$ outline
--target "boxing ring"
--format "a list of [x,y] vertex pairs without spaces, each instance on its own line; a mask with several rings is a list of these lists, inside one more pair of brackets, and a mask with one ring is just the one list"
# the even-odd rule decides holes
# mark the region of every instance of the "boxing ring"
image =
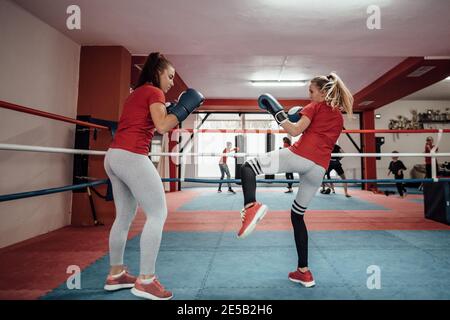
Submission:
[[[206,188],[183,188],[181,192],[166,193],[169,214],[163,234],[163,240],[158,261],[158,268],[161,278],[174,292],[174,299],[200,300],[205,299],[268,299],[385,299],[450,298],[447,255],[450,227],[423,219],[422,197],[410,194],[408,200],[376,195],[357,189],[349,200],[338,194],[333,199],[329,196],[317,194],[306,217],[310,232],[311,264],[318,283],[314,291],[307,291],[288,282],[285,275],[296,262],[288,213],[292,196],[270,187],[260,187],[257,195],[269,204],[271,211],[247,241],[236,240],[236,232],[240,222],[238,209],[243,204],[239,196],[220,194]],[[12,289],[3,291],[2,296],[50,300],[71,299],[130,299],[130,293],[125,290],[111,294],[103,292],[103,280],[108,268],[108,226],[103,226],[94,218],[95,228],[68,227],[4,252],[0,250],[0,258],[3,262],[1,281]],[[28,198],[79,190],[95,194],[95,187],[108,185],[107,175],[96,177],[78,177],[86,183],[49,187],[41,189],[0,195],[0,203]],[[0,143],[0,152],[12,152],[86,155],[101,160],[106,151],[11,144]],[[436,165],[431,179],[323,179],[325,183],[381,184],[450,182],[449,178],[438,177]],[[185,158],[229,157],[245,159],[259,155],[255,153],[230,153],[152,152],[149,156],[172,158],[183,165]],[[130,233],[126,259],[132,272],[137,272],[138,261],[139,233],[145,221],[144,214],[138,213]],[[8,104],[14,110],[78,125],[90,130],[112,131],[107,126],[66,118]],[[433,159],[450,156],[450,153],[434,152],[430,153],[338,153],[338,157],[429,157]],[[185,170],[181,168],[181,177],[163,177],[161,181],[212,185],[229,182],[239,185],[241,179],[206,179],[185,176]],[[366,268],[373,264],[382,266],[382,291],[368,290],[366,286]],[[376,133],[434,133],[438,135],[436,148],[449,130],[347,130],[343,133],[371,134]],[[68,275],[65,271],[69,264],[80,265],[82,284],[82,290],[68,290],[66,283]],[[281,130],[185,130],[178,130],[187,134],[253,133],[285,133]],[[298,179],[263,179],[256,179],[260,185],[276,186],[288,183],[298,184]],[[179,273],[179,268],[187,266],[196,272]],[[39,267],[52,265],[52,273],[44,272]],[[257,272],[250,272],[255,265],[261,266]],[[32,259],[38,259],[39,263],[34,264]]]
[[[4,144],[0,143],[0,150],[28,152],[37,152],[88,155],[97,156],[104,156],[107,151],[44,147],[12,144]],[[60,187],[23,192],[14,194],[0,195],[0,202],[38,196],[87,188],[109,183],[104,179],[87,183]],[[450,182],[450,178],[440,178],[436,177],[436,165],[434,165],[434,177],[421,179],[324,179],[322,183],[381,183],[385,184],[392,183],[420,183],[443,182]],[[440,157],[449,157],[450,153],[434,153],[430,154],[426,153],[338,153],[331,156],[348,157],[429,157],[433,159]],[[229,157],[236,158],[240,157],[244,158],[255,157],[263,154],[231,153],[195,153],[157,152],[147,154],[150,158],[152,156],[165,157],[184,157],[188,156],[205,157]],[[162,182],[185,182],[214,184],[225,183],[233,183],[238,184],[242,181],[239,179],[221,179],[177,178],[162,178]],[[298,184],[299,180],[275,179],[257,179],[257,183],[282,184],[291,183]],[[369,131],[367,130],[350,130],[354,133],[362,133],[358,131]],[[426,130],[426,133],[437,132],[432,130]],[[379,130],[385,132],[389,130]],[[370,130],[373,131],[378,132],[378,130]]]

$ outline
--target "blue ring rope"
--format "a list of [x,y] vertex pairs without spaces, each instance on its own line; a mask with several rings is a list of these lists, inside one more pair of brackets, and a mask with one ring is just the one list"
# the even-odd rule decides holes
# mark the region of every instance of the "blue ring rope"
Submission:
[[[104,179],[82,184],[72,185],[61,187],[40,190],[4,195],[0,195],[0,202],[8,201],[45,195],[76,190],[99,185],[108,184],[108,179]],[[401,183],[448,182],[450,182],[450,178],[440,178],[435,181],[432,179],[403,179],[399,180],[391,179],[348,179],[344,180],[336,179],[324,179],[323,182],[328,183],[384,183],[388,184]],[[216,179],[216,180],[192,178],[187,178],[183,179],[177,178],[163,178],[162,182],[178,182],[182,181],[186,182],[205,183],[215,184],[222,183],[241,183],[241,179],[226,179],[222,180]],[[289,183],[298,184],[300,180],[274,179],[256,179],[257,183]]]
[[100,180],[92,182],[82,184],[72,185],[54,188],[39,190],[19,193],[3,195],[0,195],[0,202],[8,201],[26,198],[39,196],[57,193],[69,191],[86,188],[87,187],[91,187],[108,183],[108,179],[103,179],[105,180]]

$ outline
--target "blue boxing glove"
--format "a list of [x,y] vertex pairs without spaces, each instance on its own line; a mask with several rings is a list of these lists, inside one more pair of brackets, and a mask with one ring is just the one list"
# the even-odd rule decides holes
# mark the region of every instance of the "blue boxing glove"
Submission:
[[288,118],[290,122],[295,123],[299,121],[302,115],[301,113],[300,113],[303,108],[302,106],[293,106],[288,112]]
[[191,113],[201,105],[204,101],[204,96],[199,92],[194,89],[189,88],[180,95],[177,103],[170,104],[167,108],[167,112],[176,116],[179,122],[184,121],[189,115]]
[[279,103],[272,95],[268,94],[264,94],[260,96],[258,100],[258,104],[261,109],[266,110],[273,115],[276,121],[279,125],[281,125],[288,120],[288,117],[284,110],[284,109]]

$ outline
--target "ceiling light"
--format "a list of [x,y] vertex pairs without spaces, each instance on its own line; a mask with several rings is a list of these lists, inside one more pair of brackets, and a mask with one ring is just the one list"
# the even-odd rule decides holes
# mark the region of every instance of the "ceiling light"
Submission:
[[424,60],[450,60],[450,56],[426,56],[425,55]]
[[446,81],[450,81],[450,76],[444,79]]
[[360,103],[359,102],[359,106],[366,106],[371,104],[375,101],[364,101]]
[[261,86],[274,87],[299,87],[307,85],[307,81],[301,80],[283,80],[279,81],[275,80],[252,80],[254,81],[250,81],[253,86],[258,86],[263,87]]
[[419,77],[436,68],[436,66],[422,66],[420,67],[411,73],[406,76],[408,77]]

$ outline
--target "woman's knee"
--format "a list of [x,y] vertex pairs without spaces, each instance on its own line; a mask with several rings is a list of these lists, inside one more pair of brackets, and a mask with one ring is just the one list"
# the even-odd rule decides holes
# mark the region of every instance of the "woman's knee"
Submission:
[[164,208],[161,213],[160,215],[160,219],[164,222],[166,221],[168,215],[168,211],[167,208]]
[[133,220],[134,216],[135,215],[117,215],[114,222],[115,228],[117,228],[123,231],[125,231],[129,229]]
[[158,208],[154,208],[149,210],[143,210],[146,212],[147,218],[148,218],[152,221],[159,221],[163,223],[166,221],[168,214],[168,212],[166,207],[162,207]]

